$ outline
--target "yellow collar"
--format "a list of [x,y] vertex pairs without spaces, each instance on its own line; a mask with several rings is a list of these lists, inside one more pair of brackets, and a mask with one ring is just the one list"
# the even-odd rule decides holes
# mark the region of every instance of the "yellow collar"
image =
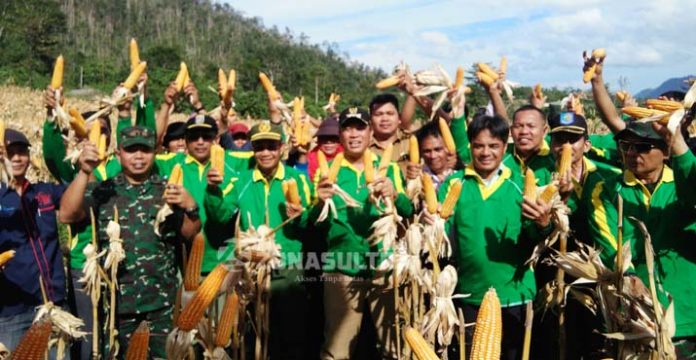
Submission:
[[[273,177],[275,179],[282,181],[285,177],[285,169],[283,164],[279,163],[276,171]],[[253,181],[266,181],[266,179],[262,173],[258,168],[258,166],[254,168],[253,175]]]
[[199,166],[201,167],[205,167],[208,163],[209,161],[204,164],[200,163],[199,161],[189,154],[187,154],[185,160],[185,162],[186,164],[195,163]]
[[[345,159],[345,157],[344,156],[341,163],[341,167],[346,167],[350,169],[356,173],[356,174],[360,174],[361,172],[354,167],[352,163]],[[369,154],[370,162],[373,164],[379,160],[376,154],[368,149],[364,150]]]
[[[623,176],[623,180],[626,185],[629,186],[643,185],[630,170],[625,170]],[[659,181],[658,180],[658,184],[665,182],[674,182],[674,174],[672,169],[665,165],[664,164],[662,175]]]
[[495,192],[511,175],[511,170],[503,164],[501,162],[499,170],[501,172],[498,178],[489,185],[487,186],[481,177],[476,171],[471,162],[464,170],[464,175],[474,177],[479,185],[479,189],[481,193],[483,199],[485,200]]

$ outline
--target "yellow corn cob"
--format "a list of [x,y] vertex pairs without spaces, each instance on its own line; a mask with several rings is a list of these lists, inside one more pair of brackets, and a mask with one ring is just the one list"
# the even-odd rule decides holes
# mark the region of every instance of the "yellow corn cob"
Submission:
[[594,64],[584,72],[583,77],[583,81],[584,83],[588,83],[593,77],[595,73],[596,69],[596,64]]
[[133,333],[129,342],[127,350],[125,357],[126,360],[147,360],[149,352],[149,346],[150,330],[147,321],[141,321],[138,327]]
[[496,81],[488,75],[482,72],[478,72],[477,71],[476,76],[479,82],[483,84],[487,87],[490,87]]
[[370,152],[366,151],[365,151],[363,155],[364,175],[365,180],[366,184],[369,184],[375,181],[375,172],[374,165],[371,160]]
[[334,103],[338,103],[341,98],[342,97],[338,94],[335,94],[334,99],[333,98]]
[[48,347],[49,338],[52,331],[52,323],[49,321],[44,321],[33,324],[22,337],[16,348],[12,354],[12,359],[31,360],[43,360]]
[[237,75],[235,70],[234,69],[230,69],[229,74],[227,79],[227,83],[229,91],[232,92],[236,89],[236,85]]
[[537,98],[543,98],[542,85],[539,83],[537,83],[533,89],[534,95]]
[[64,64],[64,59],[62,55],[59,55],[55,63],[52,76],[51,84],[51,88],[55,90],[60,88],[63,82]]
[[259,78],[262,85],[268,95],[272,100],[276,100],[280,98],[280,97],[271,81],[267,76],[267,75],[262,72],[259,73]]
[[286,189],[284,190],[285,197],[287,202],[296,205],[301,205],[301,199],[299,194],[298,187],[296,180],[291,178],[282,183]]
[[409,346],[413,352],[416,356],[418,360],[439,360],[439,358],[431,346],[426,341],[420,333],[420,332],[412,327],[408,326],[404,330],[404,337]]
[[501,306],[495,289],[491,288],[486,293],[481,303],[477,317],[472,344],[472,349],[470,355],[470,359],[474,360],[493,359],[499,359],[501,350],[502,328]]
[[438,209],[438,202],[436,193],[432,179],[428,174],[422,172],[421,177],[423,188],[423,192],[425,200],[426,206],[427,211],[431,214],[436,214]]
[[380,159],[378,170],[378,176],[381,178],[386,176],[388,167],[392,160],[394,148],[393,150],[393,143],[390,143],[384,150]]
[[15,254],[15,250],[10,250],[0,253],[0,267],[4,266],[5,264],[13,258]]
[[188,255],[188,258],[186,266],[186,271],[184,281],[184,289],[187,291],[194,291],[198,289],[200,281],[201,266],[205,250],[205,241],[202,233],[199,232],[195,237],[192,243],[191,249]]
[[488,65],[485,63],[479,63],[477,64],[479,72],[481,72],[487,75],[494,81],[498,80],[499,78],[499,74],[493,69]]
[[335,183],[336,182],[339,170],[340,170],[341,164],[343,161],[344,157],[343,153],[338,153],[334,158],[329,169],[328,176],[328,178],[331,183]]
[[180,62],[180,70],[175,80],[177,91],[179,92],[183,91],[183,89],[186,84],[186,80],[188,75],[188,71],[187,66],[184,62]]
[[107,142],[107,138],[106,134],[100,134],[100,136],[98,146],[98,155],[100,160],[102,161],[106,158]]
[[527,168],[525,173],[524,184],[524,192],[523,196],[530,201],[535,202],[537,198],[536,183],[536,178],[534,172],[529,168]]
[[397,76],[390,76],[380,81],[376,84],[376,88],[382,90],[395,86],[399,83],[399,77]]
[[211,168],[216,169],[219,174],[224,177],[225,169],[225,150],[219,144],[215,144],[211,146]]
[[220,98],[223,102],[228,103],[231,95],[229,89],[227,79],[225,72],[221,69],[219,67],[218,72],[218,93]]
[[647,108],[668,112],[672,112],[681,109],[685,106],[680,102],[668,100],[650,99],[646,100]]
[[633,106],[623,107],[622,110],[623,113],[636,119],[640,119],[654,116],[661,115],[665,116],[669,115],[667,112],[659,110],[653,109],[649,109],[641,107]]
[[182,311],[177,320],[177,325],[180,330],[187,331],[193,330],[197,325],[203,316],[204,312],[216,297],[221,285],[228,273],[227,268],[222,264],[218,264],[209,274],[202,283],[191,300]]
[[131,70],[133,70],[140,64],[141,60],[140,61],[139,51],[138,47],[137,42],[134,38],[131,38],[129,46],[129,55],[131,66]]
[[[293,100],[293,112],[292,116],[293,124],[295,125],[295,129],[294,130],[296,139],[298,135],[298,131],[302,130],[301,129],[301,123],[300,125],[301,119],[302,110],[301,107],[300,98],[296,96]],[[299,127],[300,129],[297,128]]]
[[138,80],[144,71],[145,71],[147,64],[146,62],[141,62],[135,67],[124,82],[124,88],[131,90],[137,83]]
[[470,87],[466,86],[464,88],[464,93],[467,95],[472,93],[473,91]]
[[452,215],[455,206],[460,196],[462,188],[462,183],[458,180],[454,180],[450,187],[441,208],[440,213],[441,218],[446,219]]
[[558,165],[557,171],[560,176],[564,176],[571,169],[572,159],[572,146],[568,143],[564,143],[562,146],[561,154]]
[[101,130],[100,121],[98,120],[94,120],[91,125],[88,140],[98,147],[101,135]]
[[503,74],[506,74],[507,72],[507,59],[504,55],[501,59],[499,68],[499,72]]
[[606,50],[603,48],[597,48],[592,51],[592,57],[596,59],[602,59],[606,57]]
[[170,175],[168,179],[168,184],[179,185],[181,186],[183,183],[183,172],[180,164],[176,164],[172,169]]
[[457,89],[463,85],[464,77],[464,68],[460,66],[458,66],[456,73],[455,79],[454,88]]
[[452,154],[456,154],[456,146],[448,124],[443,118],[439,118],[438,123],[442,139],[446,149]]
[[626,98],[628,94],[626,91],[617,91],[616,94],[617,99],[621,102],[623,102]]
[[409,139],[409,160],[411,164],[420,164],[419,147],[417,136],[411,135]]
[[4,148],[5,146],[5,131],[6,127],[4,119],[0,119],[0,148]]
[[239,296],[234,292],[229,292],[226,296],[225,301],[216,330],[216,334],[214,344],[217,347],[226,347],[230,341],[233,331],[238,325],[239,303]]
[[543,201],[543,202],[549,204],[555,194],[558,190],[557,186],[551,183],[547,185],[543,191],[539,195],[539,200]]
[[328,163],[324,154],[322,151],[318,151],[317,157],[318,159],[318,166],[320,173],[321,177],[328,177],[329,173],[329,170]]
[[70,122],[71,127],[75,133],[78,138],[85,138],[87,135],[86,124],[85,120],[79,111],[76,108],[72,107],[68,110],[71,117]]

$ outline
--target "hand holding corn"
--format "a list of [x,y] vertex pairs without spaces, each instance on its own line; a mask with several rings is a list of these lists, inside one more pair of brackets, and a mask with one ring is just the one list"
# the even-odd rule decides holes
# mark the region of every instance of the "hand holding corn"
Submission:
[[606,56],[606,52],[604,48],[593,49],[590,56],[588,56],[587,51],[583,51],[584,66],[583,69],[583,82],[587,83],[592,80],[593,81],[600,81],[601,79],[603,61]]
[[100,164],[100,162],[97,145],[98,145],[86,140],[83,143],[82,151],[79,158],[80,170],[87,174],[91,174],[96,167]]
[[535,202],[527,198],[523,198],[522,207],[522,213],[524,217],[534,221],[539,228],[544,228],[550,225],[551,221],[551,214],[552,204],[545,202],[541,199],[537,199]]
[[182,209],[188,209],[196,207],[196,202],[189,193],[184,187],[180,185],[168,184],[164,194],[164,198],[166,203],[171,206],[176,206]]

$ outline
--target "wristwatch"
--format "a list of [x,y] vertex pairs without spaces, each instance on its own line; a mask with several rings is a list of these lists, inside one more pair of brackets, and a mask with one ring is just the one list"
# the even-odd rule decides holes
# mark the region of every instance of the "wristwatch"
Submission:
[[198,219],[199,217],[199,207],[197,206],[190,208],[183,209],[186,216],[192,219]]

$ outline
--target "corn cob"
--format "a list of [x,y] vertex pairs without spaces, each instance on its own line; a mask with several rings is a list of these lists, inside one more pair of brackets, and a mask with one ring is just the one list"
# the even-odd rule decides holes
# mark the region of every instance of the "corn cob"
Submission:
[[496,81],[488,75],[482,72],[477,72],[476,75],[477,79],[483,84],[487,87],[490,87]]
[[129,46],[129,55],[131,66],[131,70],[133,70],[139,65],[141,61],[140,59],[138,46],[137,41],[133,38],[131,38]]
[[543,191],[539,195],[539,199],[545,203],[550,203],[553,197],[558,190],[557,186],[553,184],[548,184]]
[[501,59],[499,68],[499,72],[504,75],[507,73],[507,59],[504,55]]
[[477,64],[479,72],[483,73],[487,75],[494,81],[498,80],[499,78],[499,74],[493,69],[485,63],[479,63]]
[[381,178],[386,176],[389,165],[393,156],[393,143],[390,143],[384,150],[380,159],[378,170],[378,176]]
[[127,350],[125,357],[126,360],[148,360],[149,348],[150,330],[147,321],[141,321],[138,327],[133,333],[129,342]]
[[559,176],[564,176],[570,170],[572,162],[572,146],[568,143],[563,143],[561,153],[557,170]]
[[456,145],[450,130],[450,128],[446,121],[442,118],[439,118],[438,122],[439,128],[443,142],[446,148],[450,154],[456,154]]
[[623,113],[636,119],[640,119],[654,116],[661,115],[665,116],[669,115],[667,112],[659,110],[653,109],[649,109],[641,107],[633,106],[623,107],[622,110]]
[[188,258],[186,266],[186,271],[184,281],[184,289],[187,291],[195,291],[198,289],[200,281],[201,266],[205,250],[205,241],[202,233],[200,231],[195,237],[192,243],[191,249],[188,255]]
[[462,188],[462,183],[458,180],[454,180],[449,189],[441,208],[440,213],[441,218],[446,219],[452,215],[455,206],[460,196]]
[[299,194],[298,187],[296,180],[291,178],[282,183],[285,188],[284,191],[285,197],[287,202],[291,204],[297,205],[301,205],[301,199]]
[[617,99],[621,102],[625,101],[626,98],[628,94],[626,91],[617,91],[616,94]]
[[59,55],[55,63],[52,76],[51,84],[51,88],[55,90],[60,88],[63,82],[64,64],[64,59],[62,55]]
[[102,161],[106,158],[107,142],[107,138],[106,134],[100,134],[98,146],[98,156],[100,161]]
[[328,177],[329,173],[329,168],[328,163],[324,154],[322,151],[318,151],[317,157],[318,159],[318,165],[321,177]]
[[130,90],[131,89],[135,86],[138,80],[144,71],[145,71],[147,64],[146,62],[141,62],[135,67],[124,82],[124,83],[123,87]]
[[595,73],[596,69],[596,64],[593,64],[584,72],[583,77],[583,81],[584,83],[588,83],[593,77]]
[[372,163],[370,154],[367,150],[363,155],[364,176],[366,185],[367,184],[369,184],[375,181],[375,171],[373,163]]
[[404,337],[406,341],[418,360],[439,360],[439,358],[435,352],[432,348],[418,331],[412,327],[409,326],[404,329]]
[[218,93],[220,98],[223,102],[228,103],[230,99],[231,95],[230,90],[228,86],[228,81],[225,72],[219,68],[218,71]]
[[93,122],[90,128],[90,130],[88,140],[98,147],[101,135],[101,128],[99,120]]
[[293,100],[293,109],[292,118],[294,126],[293,132],[296,140],[299,145],[303,145],[302,132],[303,124],[301,120],[302,111],[301,106],[301,101],[299,97],[295,97]]
[[15,250],[8,250],[1,253],[0,254],[0,267],[4,266],[5,264],[13,258],[15,254]]
[[683,104],[680,102],[668,100],[650,99],[646,100],[647,108],[668,112],[673,112],[683,108]]
[[222,264],[218,264],[209,274],[202,283],[191,300],[182,311],[177,320],[177,325],[180,330],[187,331],[193,330],[197,325],[203,316],[204,312],[216,297],[217,293],[225,278],[228,272],[227,268]]
[[422,172],[421,177],[423,186],[423,190],[426,206],[427,211],[431,214],[436,214],[438,209],[438,202],[436,193],[432,179],[428,174]]
[[411,135],[409,139],[409,162],[412,164],[420,164],[419,147],[417,136]]
[[188,71],[187,66],[184,62],[180,62],[180,70],[175,80],[176,88],[178,92],[181,92],[185,86],[188,75]]
[[376,84],[376,88],[380,90],[382,90],[395,86],[399,83],[399,77],[397,76],[390,76],[380,81]]
[[534,96],[535,97],[540,99],[543,98],[542,85],[539,83],[537,83],[534,88],[533,90]]
[[463,67],[459,66],[458,66],[455,78],[454,88],[457,89],[463,85],[464,77],[464,71]]
[[229,342],[234,329],[238,326],[239,302],[239,296],[234,292],[229,292],[226,296],[225,301],[216,330],[216,334],[214,344],[217,347],[225,347]]
[[535,202],[537,198],[536,183],[536,178],[534,172],[529,168],[527,168],[525,173],[524,184],[524,192],[523,196],[530,201]]
[[334,94],[333,101],[334,103],[338,103],[341,98],[342,97],[338,94],[331,93]]
[[596,59],[602,59],[606,57],[606,50],[603,48],[597,48],[599,49],[594,49],[592,52],[592,57]]
[[168,179],[168,184],[179,185],[179,186],[183,185],[183,172],[180,164],[176,164],[172,169],[170,175]]
[[230,69],[229,74],[227,79],[227,83],[229,91],[232,92],[236,89],[236,85],[237,75],[235,70],[234,69]]
[[0,149],[4,148],[5,146],[5,131],[6,127],[4,119],[0,119]]
[[334,158],[329,169],[328,174],[328,179],[331,183],[335,183],[336,182],[339,170],[340,170],[341,164],[343,161],[344,157],[343,153],[338,153]]
[[52,323],[49,321],[44,321],[33,324],[22,337],[18,345],[12,354],[12,359],[25,360],[43,360],[48,347],[49,338],[52,332]]
[[470,359],[474,360],[487,359],[499,359],[501,350],[502,329],[501,306],[495,289],[491,288],[486,293],[481,303],[477,317],[472,344],[472,349],[470,355]]
[[259,73],[259,78],[262,85],[271,100],[278,100],[280,97],[271,81],[267,76],[267,75],[262,72]]
[[225,151],[219,144],[214,144],[211,148],[211,168],[216,169],[219,174],[224,177],[225,169]]
[[75,133],[78,138],[85,138],[87,135],[86,124],[85,120],[79,111],[76,108],[72,107],[68,110],[71,117],[70,122],[71,127]]

